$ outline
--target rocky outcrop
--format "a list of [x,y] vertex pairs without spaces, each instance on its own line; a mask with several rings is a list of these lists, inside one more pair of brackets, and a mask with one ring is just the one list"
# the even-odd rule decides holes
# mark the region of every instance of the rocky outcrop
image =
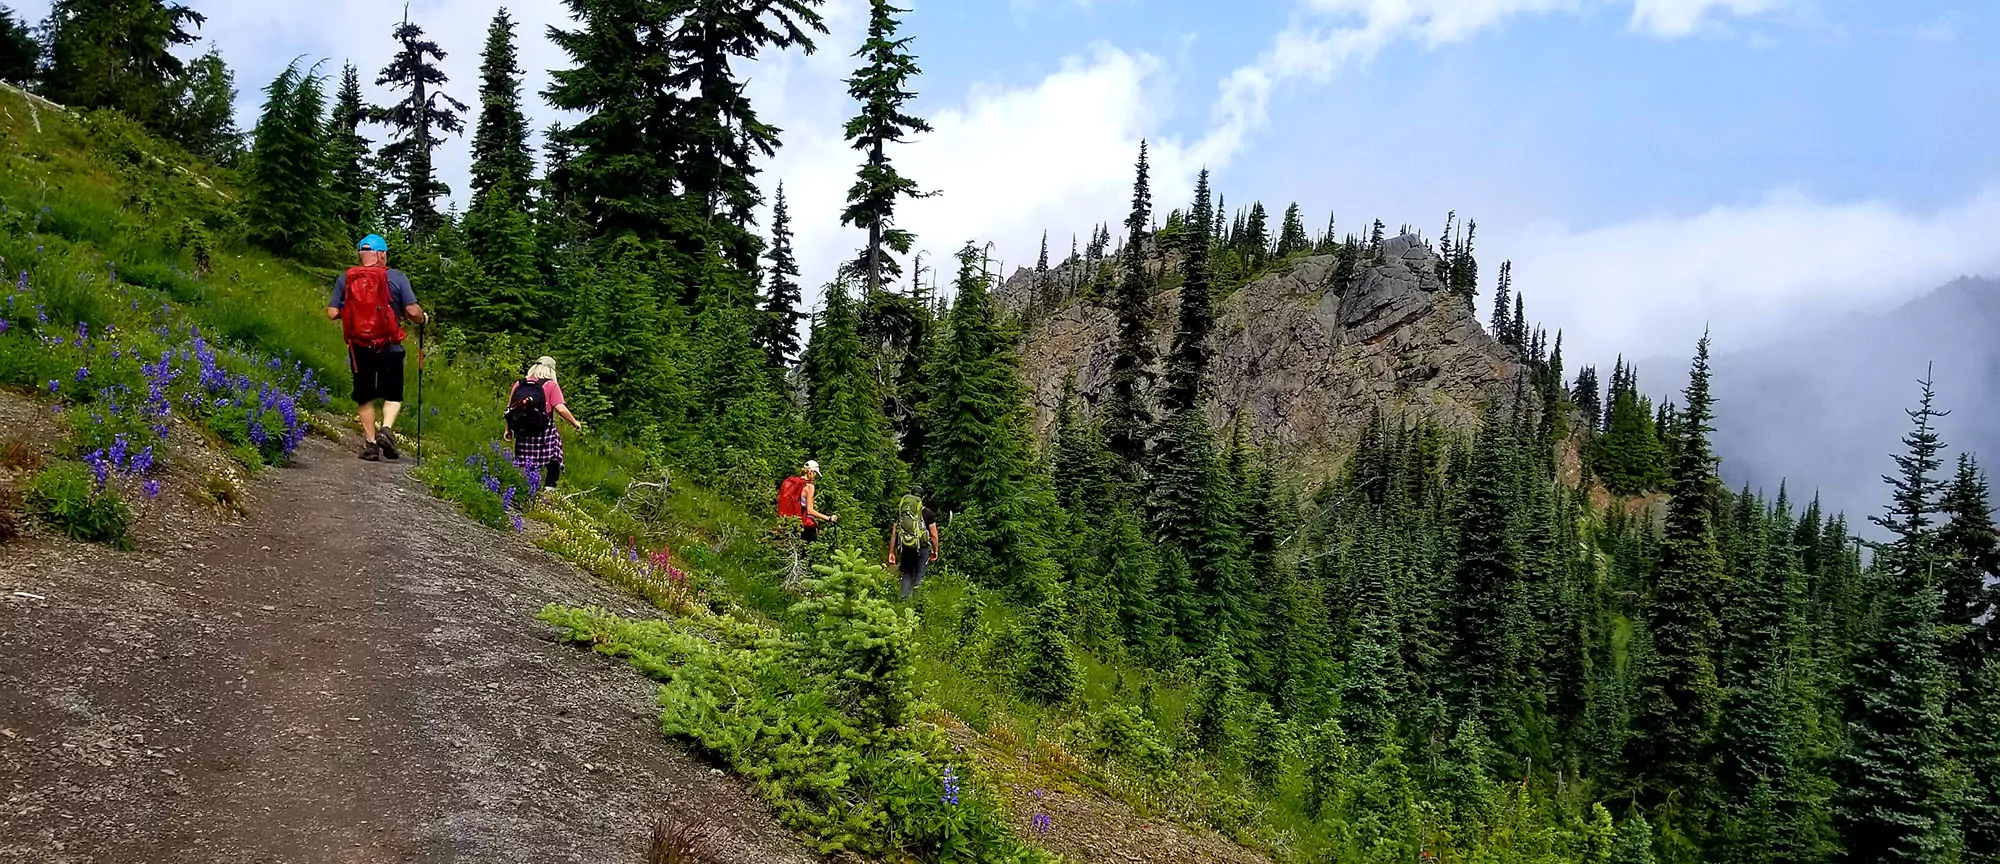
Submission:
[[[1258,439],[1276,443],[1287,458],[1307,469],[1336,467],[1377,408],[1386,416],[1426,417],[1460,429],[1475,424],[1490,401],[1510,400],[1525,370],[1514,350],[1487,335],[1464,300],[1444,291],[1435,274],[1436,256],[1420,238],[1405,236],[1385,241],[1377,254],[1363,256],[1344,285],[1334,285],[1337,262],[1333,256],[1307,257],[1238,289],[1219,302],[1210,377],[1211,415],[1218,429],[1240,418]],[[1073,369],[1082,398],[1092,405],[1107,391],[1116,323],[1110,308],[1075,303],[1035,323],[1024,337],[1023,371],[1035,395],[1040,431],[1049,433],[1065,373]],[[1171,343],[1179,296],[1177,287],[1157,294],[1157,352],[1164,358]],[[1034,280],[1021,270],[1000,290],[1001,301],[1018,308]]]

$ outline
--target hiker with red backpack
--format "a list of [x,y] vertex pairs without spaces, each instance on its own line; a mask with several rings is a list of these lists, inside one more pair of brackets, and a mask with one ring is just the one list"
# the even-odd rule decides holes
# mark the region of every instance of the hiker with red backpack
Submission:
[[822,513],[815,507],[816,483],[820,473],[819,463],[815,460],[807,460],[802,474],[789,477],[781,483],[776,507],[780,516],[800,519],[802,527],[801,538],[806,543],[816,542],[818,536],[820,523],[834,523],[838,521],[837,516]]
[[555,360],[547,355],[536,360],[510,389],[505,413],[506,429],[505,437],[513,443],[516,464],[525,471],[531,469],[540,475],[542,488],[553,489],[557,486],[564,463],[563,443],[552,415],[560,415],[580,433],[585,427],[569,409],[556,379]]
[[[326,317],[340,321],[348,347],[354,382],[352,396],[359,406],[358,415],[365,442],[359,458],[369,461],[401,458],[393,428],[404,397],[405,334],[400,322],[407,320],[421,325],[428,319],[416,299],[408,277],[400,271],[388,268],[386,239],[370,233],[357,244],[360,265],[346,270],[335,281]],[[381,402],[381,417],[378,429],[376,403]]]

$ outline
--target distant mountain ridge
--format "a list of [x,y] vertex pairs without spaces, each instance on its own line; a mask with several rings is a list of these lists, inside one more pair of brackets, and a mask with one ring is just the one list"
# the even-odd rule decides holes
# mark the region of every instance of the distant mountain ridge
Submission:
[[[1438,281],[1436,252],[1420,238],[1409,235],[1385,239],[1377,252],[1364,252],[1347,278],[1338,280],[1336,255],[1300,257],[1217,300],[1209,385],[1211,418],[1218,430],[1240,418],[1254,438],[1276,444],[1290,462],[1318,474],[1339,464],[1379,407],[1384,417],[1426,418],[1460,430],[1476,426],[1489,401],[1510,399],[1527,373],[1516,350],[1487,334],[1471,307]],[[1033,393],[1039,431],[1048,434],[1066,372],[1074,370],[1077,388],[1086,405],[1107,391],[1116,324],[1111,308],[1076,301],[1033,320],[1023,338],[1022,372]],[[1180,289],[1172,286],[1155,294],[1154,338],[1158,356],[1166,357],[1175,327]],[[1027,306],[1034,282],[1032,270],[1017,270],[995,293],[1002,304],[1017,313]],[[1173,262],[1171,256],[1148,263],[1164,273]],[[1053,271],[1050,279],[1066,285],[1074,274]]]
[[[1893,471],[1891,455],[1902,450],[1898,440],[1911,428],[1904,411],[1914,406],[1928,365],[1936,387],[1938,407],[1952,412],[1940,421],[1947,472],[1959,453],[1973,452],[1989,470],[2000,469],[2000,280],[1965,276],[1885,313],[1858,316],[1763,347],[1742,351],[1721,350],[1713,360],[1717,413],[1715,443],[1725,481],[1776,493],[1780,481],[1788,481],[1794,501],[1819,493],[1825,504],[1848,513],[1851,525],[1866,532],[1865,517],[1880,513],[1889,496],[1880,475]],[[1663,384],[1645,389],[1675,399],[1686,377],[1685,362],[1651,361],[1644,370]]]

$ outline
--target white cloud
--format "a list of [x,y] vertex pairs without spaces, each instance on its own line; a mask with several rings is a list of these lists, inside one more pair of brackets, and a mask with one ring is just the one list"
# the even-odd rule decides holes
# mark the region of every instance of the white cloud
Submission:
[[1662,38],[1682,37],[1692,34],[1708,20],[1711,10],[1739,17],[1749,17],[1776,11],[1794,4],[1791,0],[1633,0],[1631,27]]
[[2000,231],[2000,187],[1958,205],[1926,213],[1910,212],[1878,201],[1828,203],[1793,192],[1776,193],[1751,206],[1719,207],[1694,215],[1664,215],[1584,230],[1553,222],[1493,230],[1481,243],[1489,258],[1510,257],[1531,318],[1565,329],[1565,352],[1572,368],[1589,361],[1607,365],[1615,351],[1633,357],[1686,356],[1705,327],[1713,327],[1718,352],[1750,347],[1850,313],[1890,307],[1962,275],[2000,272],[2000,251],[1987,242]]
[[1214,110],[1216,128],[1200,146],[1210,160],[1224,160],[1247,143],[1247,138],[1265,124],[1271,98],[1278,87],[1294,81],[1322,85],[1349,65],[1365,63],[1386,47],[1407,39],[1431,48],[1459,42],[1516,16],[1579,12],[1631,4],[1630,28],[1661,39],[1691,36],[1713,11],[1739,16],[1754,16],[1787,7],[1806,0],[1300,0],[1299,8],[1262,56],[1224,78]]

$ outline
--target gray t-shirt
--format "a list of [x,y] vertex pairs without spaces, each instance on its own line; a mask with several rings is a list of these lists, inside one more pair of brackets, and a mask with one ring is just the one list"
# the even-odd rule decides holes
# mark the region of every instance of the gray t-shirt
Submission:
[[[386,278],[392,296],[394,309],[399,320],[406,320],[405,308],[418,304],[412,286],[406,274],[397,269],[387,269]],[[333,287],[329,306],[333,308],[343,308],[345,300],[346,271],[342,271],[336,278]],[[403,350],[401,345],[393,345],[390,350],[395,351]]]

